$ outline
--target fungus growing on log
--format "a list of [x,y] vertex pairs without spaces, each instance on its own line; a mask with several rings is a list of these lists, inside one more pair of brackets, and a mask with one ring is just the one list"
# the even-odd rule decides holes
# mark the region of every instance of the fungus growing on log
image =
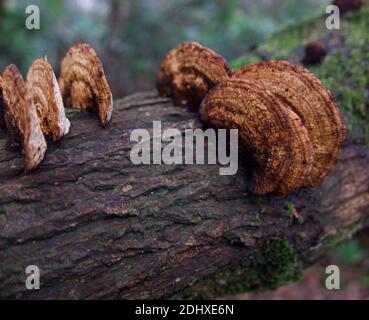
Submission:
[[111,118],[113,110],[113,98],[106,78],[104,72],[102,64],[95,51],[87,44],[78,44],[70,48],[61,63],[61,73],[59,81],[60,88],[65,104],[73,108],[90,110],[98,113],[101,125],[106,126],[109,122]]
[[157,89],[161,95],[172,97],[176,105],[183,106],[188,106],[192,108],[197,109],[205,96],[210,89],[221,80],[227,79],[231,76],[232,72],[226,60],[221,56],[210,49],[203,46],[196,42],[184,42],[173,49],[168,53],[162,62],[156,80],[156,85]]
[[35,107],[33,105],[31,96],[27,94],[26,86],[22,76],[15,65],[10,65],[5,70],[3,74],[3,97],[6,108],[5,113],[5,119],[6,127],[12,148],[16,150],[23,149],[25,156],[25,171],[28,172],[36,168],[42,162],[47,147],[45,139],[42,133],[40,124]]
[[313,144],[314,154],[314,162],[310,173],[304,185],[306,187],[313,187],[321,183],[337,161],[340,154],[342,144],[346,135],[346,130],[342,114],[339,109],[331,92],[325,88],[321,81],[313,74],[302,66],[292,64],[285,61],[269,61],[246,66],[236,71],[234,75],[235,78],[245,78],[255,80],[261,83],[267,87],[301,118],[303,124],[307,129],[311,140]]
[[27,92],[31,97],[39,118],[42,131],[44,135],[52,135],[54,141],[58,140],[64,135],[68,133],[70,128],[70,123],[65,114],[64,107],[60,91],[59,86],[52,68],[46,59],[38,59],[33,62],[27,74]]
[[1,75],[0,76],[0,128],[5,128],[5,121],[4,117],[5,107],[3,101],[3,93],[2,95],[3,87],[3,81]]
[[[266,194],[277,190],[281,193],[286,193],[300,185],[303,178],[309,173],[309,166],[312,161],[312,156],[308,141],[307,132],[294,112],[285,107],[284,102],[262,85],[252,80],[234,78],[219,83],[211,90],[202,102],[200,109],[201,119],[216,128],[232,129],[238,129],[241,142],[251,154],[256,165],[252,172],[252,180],[250,186],[250,191],[256,194]],[[288,183],[282,181],[293,165],[295,173],[290,175]],[[298,153],[300,159],[296,159]]]

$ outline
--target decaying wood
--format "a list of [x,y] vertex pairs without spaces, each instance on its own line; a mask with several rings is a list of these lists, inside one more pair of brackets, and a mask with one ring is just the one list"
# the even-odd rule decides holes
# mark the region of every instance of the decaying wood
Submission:
[[[321,186],[287,198],[276,196],[259,197],[248,195],[245,190],[245,170],[241,167],[236,176],[220,176],[218,165],[132,165],[128,153],[135,142],[130,142],[130,131],[135,128],[152,128],[152,120],[162,120],[163,130],[170,127],[180,129],[201,127],[197,113],[188,112],[185,108],[176,107],[167,99],[157,97],[154,92],[132,95],[115,103],[112,121],[104,130],[87,111],[82,111],[71,118],[71,132],[55,145],[50,147],[41,166],[32,174],[24,175],[22,156],[6,149],[6,134],[0,132],[0,298],[118,298],[122,299],[171,297],[197,280],[218,272],[228,267],[246,263],[253,258],[258,247],[270,239],[286,239],[306,266],[324,253],[333,239],[343,239],[369,222],[369,150],[364,146],[347,144],[336,167]],[[36,264],[41,269],[41,290],[28,291],[24,285],[26,265]],[[286,200],[294,204],[294,215],[299,218],[292,221],[285,207]]]

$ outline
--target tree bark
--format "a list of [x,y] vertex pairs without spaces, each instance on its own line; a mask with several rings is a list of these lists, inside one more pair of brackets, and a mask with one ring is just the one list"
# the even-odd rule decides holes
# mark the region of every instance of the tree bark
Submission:
[[[100,128],[96,116],[87,112],[79,112],[71,117],[72,131],[57,144],[49,143],[49,150],[43,163],[33,174],[25,175],[22,170],[23,157],[7,150],[5,132],[0,132],[0,298],[56,298],[73,299],[106,298],[112,299],[167,298],[186,291],[185,297],[210,297],[225,293],[222,289],[237,281],[248,281],[252,281],[237,278],[240,272],[232,273],[232,279],[221,279],[228,270],[265,270],[265,265],[259,260],[261,249],[274,241],[283,241],[289,245],[301,265],[308,266],[332,246],[369,224],[369,152],[366,147],[347,143],[338,164],[321,186],[311,190],[303,190],[289,197],[270,196],[260,197],[247,194],[246,168],[241,164],[236,176],[219,176],[219,165],[133,165],[129,157],[131,148],[130,133],[135,128],[152,129],[152,120],[162,120],[162,130],[170,128],[184,129],[202,127],[197,114],[175,106],[168,99],[159,97],[154,93],[142,93],[130,96],[116,102],[112,122],[106,129]],[[27,290],[25,286],[27,265],[37,265],[41,272],[41,290]],[[210,288],[210,282],[217,287]]]

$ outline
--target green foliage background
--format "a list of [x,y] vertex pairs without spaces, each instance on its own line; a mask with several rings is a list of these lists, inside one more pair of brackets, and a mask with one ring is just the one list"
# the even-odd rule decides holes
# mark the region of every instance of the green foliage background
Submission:
[[[292,0],[263,0],[259,1],[243,0],[225,0],[211,1],[189,0],[123,0],[97,1],[91,0],[69,1],[35,0],[31,2],[23,0],[14,0],[9,2],[5,1],[0,12],[0,69],[11,63],[16,63],[24,75],[33,59],[46,55],[57,70],[59,62],[69,46],[77,42],[87,42],[93,45],[103,59],[108,76],[113,84],[113,93],[118,96],[142,89],[152,88],[155,75],[159,64],[164,55],[169,49],[186,40],[196,40],[220,53],[229,59],[233,59],[246,51],[265,37],[294,22],[304,20],[313,15],[324,13],[324,6],[329,1],[315,0],[296,1]],[[26,30],[25,25],[25,8],[31,3],[39,6],[41,15],[41,30]]]

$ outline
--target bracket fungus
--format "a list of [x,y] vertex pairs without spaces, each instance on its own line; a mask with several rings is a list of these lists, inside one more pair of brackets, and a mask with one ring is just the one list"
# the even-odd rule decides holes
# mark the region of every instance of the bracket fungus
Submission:
[[40,124],[35,107],[32,102],[32,98],[27,93],[26,85],[22,76],[15,65],[9,65],[5,70],[3,74],[3,96],[5,107],[5,120],[7,133],[10,139],[11,147],[16,150],[23,149],[25,156],[25,171],[28,172],[36,168],[42,162],[47,147],[45,139],[42,133]]
[[106,78],[104,72],[102,64],[95,51],[87,44],[78,44],[70,48],[61,63],[61,74],[59,80],[60,88],[65,104],[73,108],[90,110],[98,113],[101,125],[106,126],[111,119],[113,108],[113,98]]
[[234,78],[251,79],[261,83],[267,87],[301,118],[303,124],[306,128],[313,145],[314,157],[313,165],[309,174],[304,184],[305,187],[313,187],[319,185],[335,164],[340,154],[341,147],[346,135],[345,123],[342,114],[339,109],[331,92],[325,88],[321,81],[313,74],[302,66],[292,64],[285,61],[269,61],[246,66],[234,72]]
[[184,42],[173,49],[167,54],[161,64],[156,80],[156,85],[158,92],[162,95],[168,96],[173,98],[175,104],[181,106],[188,106],[194,109],[198,108],[201,102],[210,89],[221,80],[228,79],[233,73],[224,58],[210,49],[203,46],[196,42]]
[[[249,190],[256,194],[264,194],[279,190],[279,193],[283,194],[301,185],[303,178],[310,170],[309,166],[312,161],[312,150],[308,142],[307,132],[294,112],[286,108],[282,100],[277,97],[269,90],[262,85],[252,80],[234,78],[221,82],[211,89],[201,104],[200,111],[202,120],[217,128],[238,129],[241,142],[251,154],[255,165],[252,169],[252,179]],[[294,166],[293,175],[290,169],[298,159],[299,165]],[[286,174],[292,176],[286,180]],[[301,165],[303,161],[307,165]]]
[[46,59],[38,59],[33,62],[27,74],[27,92],[31,97],[39,118],[42,131],[45,136],[52,135],[54,141],[58,140],[64,135],[68,133],[70,128],[70,123],[65,114],[64,107],[60,91],[59,86],[52,68]]

